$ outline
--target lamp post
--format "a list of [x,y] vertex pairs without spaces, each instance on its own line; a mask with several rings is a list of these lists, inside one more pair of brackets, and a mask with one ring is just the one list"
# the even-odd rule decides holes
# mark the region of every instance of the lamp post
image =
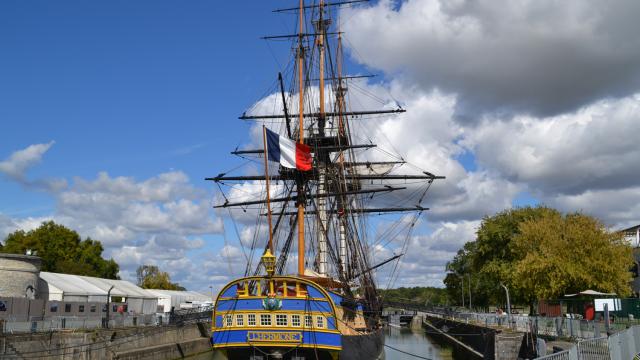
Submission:
[[507,317],[509,325],[509,327],[511,326],[510,317],[511,312],[510,303],[509,291],[507,286],[506,286],[502,283],[500,283],[500,286],[504,288],[506,293],[507,305]]
[[105,326],[108,330],[109,327],[109,323],[110,303],[110,294],[112,290],[114,287],[114,285],[112,285],[109,289],[107,293],[107,305],[106,318],[106,322]]
[[472,296],[471,285],[471,281],[470,274],[467,274],[468,280],[469,299],[469,307],[470,311],[472,307]]
[[463,309],[465,307],[464,296],[464,276],[460,274],[457,274],[457,275],[461,280],[461,289],[462,305]]

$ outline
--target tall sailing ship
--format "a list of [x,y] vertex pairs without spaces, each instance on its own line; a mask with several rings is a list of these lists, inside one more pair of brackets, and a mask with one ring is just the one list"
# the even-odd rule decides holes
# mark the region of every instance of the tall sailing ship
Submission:
[[[372,250],[384,241],[391,241],[401,233],[400,228],[408,229],[403,247],[421,213],[427,209],[421,205],[433,180],[444,178],[425,171],[402,172],[406,163],[399,155],[383,162],[365,152],[376,144],[357,142],[361,139],[353,123],[405,112],[398,106],[375,109],[354,109],[350,104],[349,88],[366,76],[343,75],[342,47],[343,35],[330,18],[340,6],[351,6],[364,0],[335,2],[315,1],[310,4],[300,0],[298,6],[275,11],[296,14],[297,33],[264,38],[291,41],[294,58],[284,75],[278,74],[277,90],[269,99],[279,101],[273,113],[260,113],[267,106],[255,106],[239,118],[261,124],[261,146],[257,149],[236,150],[231,153],[263,166],[264,173],[253,175],[231,175],[225,172],[206,180],[217,182],[224,200],[217,208],[228,210],[232,216],[234,209],[255,214],[253,239],[243,239],[249,249],[244,277],[233,280],[220,291],[214,307],[211,340],[216,359],[333,359],[378,359],[383,357],[384,340],[380,320],[382,301],[374,279],[376,270],[382,266],[392,266],[403,253],[373,263]],[[380,222],[370,221],[369,217],[388,213],[397,214],[383,231],[387,234],[369,242],[371,223],[384,227]],[[250,194],[256,197],[249,200],[240,187],[261,189]],[[403,194],[395,197],[384,198],[391,194]]]

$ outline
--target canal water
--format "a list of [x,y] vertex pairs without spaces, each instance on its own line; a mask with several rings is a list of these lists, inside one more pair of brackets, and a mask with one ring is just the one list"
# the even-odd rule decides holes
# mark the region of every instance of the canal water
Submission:
[[435,360],[454,360],[452,349],[446,346],[436,344],[433,339],[426,336],[424,330],[412,330],[405,328],[399,328],[387,327],[385,335],[385,350],[385,360],[415,360],[420,358],[408,355],[394,349],[401,350],[408,353],[418,355],[424,358]]
[[[385,346],[385,360],[415,360],[420,358],[409,355],[393,349],[394,348],[412,354],[418,355],[424,358],[435,360],[454,360],[452,349],[449,347],[436,344],[433,340],[426,336],[424,330],[417,330],[413,331],[405,328],[400,329],[398,328],[388,327],[385,331]],[[189,359],[204,360],[212,359],[212,355],[208,354],[202,354],[196,357],[192,357]]]

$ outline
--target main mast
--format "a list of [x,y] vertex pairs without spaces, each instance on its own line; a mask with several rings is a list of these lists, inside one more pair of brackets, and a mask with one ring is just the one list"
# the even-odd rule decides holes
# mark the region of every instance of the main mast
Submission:
[[[337,111],[339,115],[338,118],[338,135],[341,139],[344,135],[344,131],[343,116],[341,115],[345,110],[344,91],[347,90],[343,87],[342,72],[342,40],[340,28],[338,30],[338,41],[336,55],[338,81],[336,89]],[[339,237],[339,270],[343,278],[347,278],[347,254],[346,231],[344,212],[344,210],[342,215],[338,215]],[[340,152],[338,159],[341,174],[344,174],[345,170],[344,165],[344,153]],[[337,197],[337,209],[344,209],[344,200],[342,196]],[[344,184],[344,179],[338,179],[342,181],[340,185]],[[338,27],[340,23],[338,18]]]
[[[320,276],[327,276],[327,239],[328,225],[326,207],[326,171],[326,154],[320,152],[317,159],[318,169],[318,179],[317,192],[319,196],[317,202],[317,207],[319,223],[317,228],[318,232],[318,268]],[[317,44],[319,52],[319,113],[317,125],[318,129],[318,137],[325,137],[325,97],[324,88],[325,84],[324,73],[325,52],[324,39],[324,35],[326,31],[325,22],[323,15],[324,11],[324,0],[320,0],[319,5],[319,19],[316,24],[317,38]]]
[[[304,144],[304,59],[303,36],[304,6],[304,0],[300,0],[299,5],[299,22],[298,45],[298,54],[299,106],[299,140],[300,144]],[[297,180],[298,208],[297,215],[298,237],[298,275],[304,275],[305,265],[305,249],[304,228],[305,224],[304,219],[304,183],[300,176]]]

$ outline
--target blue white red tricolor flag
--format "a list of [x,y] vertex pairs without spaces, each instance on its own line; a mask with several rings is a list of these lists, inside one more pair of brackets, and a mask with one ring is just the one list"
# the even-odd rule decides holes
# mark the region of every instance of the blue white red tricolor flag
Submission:
[[268,159],[275,162],[279,162],[283,167],[290,168],[295,168],[302,171],[308,171],[312,169],[312,160],[309,146],[291,140],[265,128],[267,144]]

